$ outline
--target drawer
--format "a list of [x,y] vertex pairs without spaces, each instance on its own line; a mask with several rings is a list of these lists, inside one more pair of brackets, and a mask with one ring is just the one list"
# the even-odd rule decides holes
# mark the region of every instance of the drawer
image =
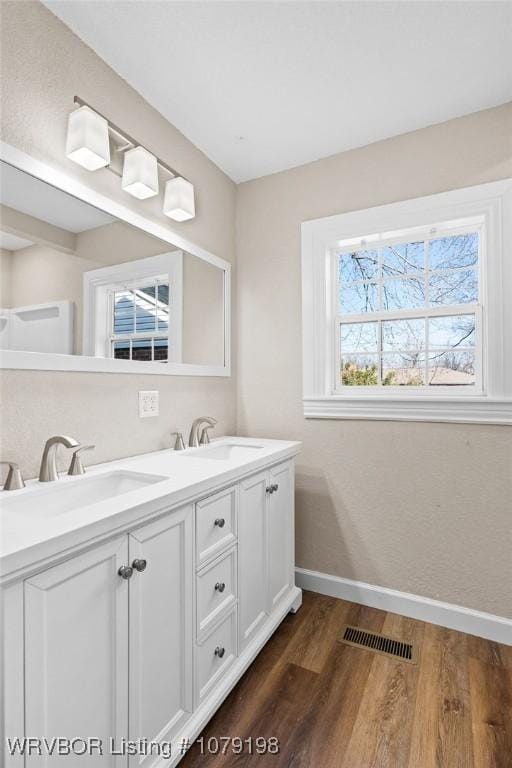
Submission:
[[198,637],[210,625],[214,623],[219,617],[233,605],[236,599],[236,549],[232,549],[228,554],[222,556],[204,567],[196,577],[197,593],[197,631]]
[[196,504],[196,545],[197,565],[201,566],[221,553],[236,541],[236,486],[231,487],[206,498]]
[[224,673],[233,662],[237,656],[236,643],[236,636],[237,614],[235,609],[219,624],[209,632],[206,636],[197,646],[197,670],[198,702],[205,698],[222,679]]

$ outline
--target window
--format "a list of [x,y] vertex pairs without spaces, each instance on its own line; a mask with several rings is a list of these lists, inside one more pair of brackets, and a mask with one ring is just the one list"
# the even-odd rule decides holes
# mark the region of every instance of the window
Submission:
[[84,354],[125,360],[162,363],[181,362],[182,338],[182,316],[183,258],[182,253],[178,251],[89,271],[84,274]]
[[304,414],[311,418],[379,418],[512,423],[512,314],[508,297],[512,296],[512,263],[503,254],[512,252],[512,182],[499,182],[303,223],[303,346]]
[[406,235],[383,235],[373,239],[371,246],[363,239],[359,247],[347,246],[335,249],[332,254],[337,308],[335,335],[338,341],[335,369],[338,373],[335,389],[340,392],[349,387],[468,387],[481,392],[481,306],[479,302],[479,269],[481,258],[481,229],[469,224],[455,231],[441,225]]
[[109,290],[109,298],[111,330],[110,335],[110,356],[119,359],[167,362],[169,349],[169,282],[164,275],[139,282],[131,287],[113,288]]

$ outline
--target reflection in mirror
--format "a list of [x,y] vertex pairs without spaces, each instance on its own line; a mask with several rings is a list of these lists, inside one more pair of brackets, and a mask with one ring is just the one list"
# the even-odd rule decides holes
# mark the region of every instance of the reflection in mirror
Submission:
[[224,270],[127,224],[9,165],[1,163],[0,228],[0,349],[92,356],[115,359],[223,366],[225,361],[224,312]]

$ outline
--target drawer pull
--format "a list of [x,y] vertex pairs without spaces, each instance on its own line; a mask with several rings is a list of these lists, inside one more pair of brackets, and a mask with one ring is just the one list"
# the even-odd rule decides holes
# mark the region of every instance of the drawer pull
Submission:
[[217,582],[215,585],[215,590],[221,593],[224,592],[226,584],[222,582]]
[[225,654],[225,648],[223,647],[218,646],[215,648],[214,655],[217,656],[219,658],[223,658],[223,657]]
[[147,561],[144,559],[136,559],[132,561],[132,568],[139,572],[143,572],[146,569],[147,565]]
[[118,575],[122,577],[122,578],[126,580],[131,578],[133,574],[133,568],[129,566],[121,566],[118,570]]
[[223,518],[218,518],[214,520],[214,525],[220,527],[218,528],[223,528],[225,524],[225,519]]

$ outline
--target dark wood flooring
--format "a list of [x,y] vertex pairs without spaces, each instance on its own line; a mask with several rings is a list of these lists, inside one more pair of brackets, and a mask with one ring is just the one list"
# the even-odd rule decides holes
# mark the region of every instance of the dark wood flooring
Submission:
[[[212,737],[278,737],[279,754],[233,754],[229,744],[226,754],[206,755],[199,742],[194,744],[180,763],[180,768],[218,768],[222,766],[264,768],[512,768],[512,648],[422,622],[312,593],[304,593],[304,604],[298,613],[287,617],[201,734],[205,741]],[[337,642],[337,635],[345,622],[417,643],[420,647],[418,664],[413,665]]]

